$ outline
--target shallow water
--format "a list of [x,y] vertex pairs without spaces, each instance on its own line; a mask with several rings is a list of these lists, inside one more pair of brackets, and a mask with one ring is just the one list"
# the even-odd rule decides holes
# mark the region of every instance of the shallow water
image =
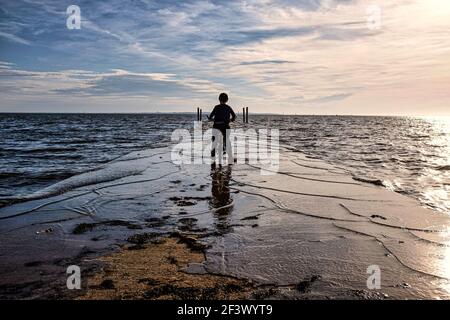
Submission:
[[171,133],[174,129],[191,126],[191,117],[168,115],[152,115],[98,114],[94,115],[86,114],[0,114],[0,197],[13,197],[31,193],[79,173],[85,172],[130,152],[149,147],[153,148],[166,145],[170,141]]
[[[445,213],[450,213],[450,120],[446,118],[368,117],[340,116],[269,116],[255,115],[250,117],[250,126],[259,128],[266,127],[280,129],[280,141],[297,148],[307,155],[324,160],[348,170],[355,178],[376,183],[419,200],[423,205]],[[18,197],[32,193],[66,178],[89,170],[132,151],[169,145],[172,130],[180,128],[192,128],[195,115],[191,114],[172,115],[160,114],[127,115],[83,114],[0,114],[0,198]],[[242,126],[237,122],[236,127]]]
[[270,126],[282,128],[283,132],[280,136],[282,142],[298,148],[304,153],[342,167],[348,170],[356,177],[382,185],[389,189],[418,199],[423,205],[450,214],[450,118],[371,117],[333,116],[291,116],[289,117],[269,117],[263,119],[254,118],[255,124],[263,126],[268,121]]
[[[55,282],[48,279],[65,279],[64,267],[77,261],[94,261],[88,255],[100,255],[114,249],[117,244],[130,243],[130,236],[179,232],[197,236],[200,242],[211,246],[205,251],[206,261],[202,266],[195,265],[189,272],[208,272],[248,279],[258,284],[287,288],[288,298],[294,298],[304,294],[310,298],[383,298],[385,293],[394,298],[448,298],[450,294],[448,262],[448,249],[450,218],[437,212],[420,207],[415,200],[379,187],[353,180],[347,173],[324,162],[310,159],[300,153],[282,147],[280,170],[276,175],[263,176],[256,165],[238,164],[232,166],[186,165],[177,166],[170,161],[170,147],[137,151],[116,160],[95,171],[76,176],[36,193],[30,200],[0,209],[0,296],[9,292],[29,298],[23,288],[36,281],[44,288]],[[382,270],[382,288],[378,291],[366,290],[367,268],[377,264]],[[292,290],[297,284],[314,278],[310,292]],[[42,278],[42,272],[50,278]]]

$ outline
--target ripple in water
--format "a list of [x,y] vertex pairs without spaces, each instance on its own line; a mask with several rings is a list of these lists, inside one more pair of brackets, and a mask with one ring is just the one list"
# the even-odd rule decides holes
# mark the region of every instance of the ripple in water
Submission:
[[261,126],[271,123],[284,129],[280,134],[282,142],[292,145],[307,154],[324,160],[349,170],[357,179],[382,185],[391,190],[416,198],[424,205],[445,213],[450,213],[450,118],[370,117],[342,116],[292,116],[288,117],[265,117],[265,120],[254,118],[256,124]]
[[[273,116],[251,115],[249,125],[258,128],[280,128],[280,142],[295,147],[312,158],[319,158],[348,170],[356,179],[383,186],[394,191],[416,198],[424,205],[445,213],[450,213],[450,118],[372,117],[342,116]],[[160,147],[169,144],[172,131],[178,128],[192,128],[195,115],[185,114],[140,114],[136,115],[116,114],[1,114],[0,119],[0,197],[12,197],[31,193],[71,176],[87,171],[130,152],[146,148]]]

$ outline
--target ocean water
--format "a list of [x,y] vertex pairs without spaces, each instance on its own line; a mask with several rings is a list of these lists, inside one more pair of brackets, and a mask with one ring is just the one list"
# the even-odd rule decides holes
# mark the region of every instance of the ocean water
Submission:
[[[280,142],[296,148],[310,157],[321,159],[345,169],[357,179],[373,183],[417,199],[425,206],[450,215],[450,118],[370,117],[348,116],[299,116],[251,115],[250,122],[246,127],[259,128],[276,128],[280,130]],[[171,133],[178,128],[193,129],[194,114],[0,114],[0,199],[17,198],[34,192],[72,176],[88,171],[133,151],[165,146],[171,143]],[[233,125],[238,128],[244,125],[239,121]]]
[[270,127],[279,127],[282,132],[280,136],[281,142],[296,147],[304,153],[344,168],[350,172],[355,178],[381,185],[393,191],[398,192],[417,199],[425,206],[445,213],[450,214],[450,118],[374,117],[348,116],[296,116],[270,120]]

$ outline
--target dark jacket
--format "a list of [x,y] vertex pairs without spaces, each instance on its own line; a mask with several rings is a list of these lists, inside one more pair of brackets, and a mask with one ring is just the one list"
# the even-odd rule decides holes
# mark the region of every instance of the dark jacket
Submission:
[[232,108],[226,104],[220,104],[215,106],[212,112],[210,113],[209,118],[210,120],[214,120],[214,126],[229,126],[229,122],[231,121],[235,121],[236,116]]

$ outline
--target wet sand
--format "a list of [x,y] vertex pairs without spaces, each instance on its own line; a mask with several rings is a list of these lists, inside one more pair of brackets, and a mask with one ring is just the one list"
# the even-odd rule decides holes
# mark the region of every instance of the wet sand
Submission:
[[[416,201],[378,186],[355,180],[344,170],[316,159],[308,158],[298,151],[282,146],[279,171],[262,174],[263,166],[245,163],[228,166],[192,165],[175,165],[170,160],[170,148],[147,150],[132,153],[89,173],[74,177],[29,196],[28,201],[0,209],[0,298],[157,299],[263,298],[286,299],[450,299],[450,244],[449,233],[450,219],[445,215],[421,207]],[[76,292],[65,289],[66,267],[72,264],[81,265],[84,289]],[[377,265],[381,270],[381,290],[367,289],[367,267]]]
[[253,288],[251,284],[243,280],[238,280],[230,277],[210,275],[193,275],[183,271],[190,263],[203,263],[205,258],[204,253],[191,248],[176,237],[164,237],[142,246],[126,246],[120,251],[98,259],[106,264],[101,271],[89,278],[85,295],[78,299],[200,299],[248,299],[262,291]]

